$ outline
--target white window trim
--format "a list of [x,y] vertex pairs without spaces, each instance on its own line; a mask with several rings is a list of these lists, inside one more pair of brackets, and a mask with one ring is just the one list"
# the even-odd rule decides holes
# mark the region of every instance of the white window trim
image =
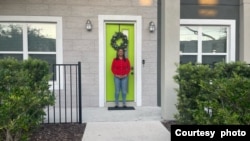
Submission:
[[[63,62],[63,52],[62,45],[63,47],[62,40],[62,36],[63,38],[62,31],[62,17],[44,16],[0,16],[0,22],[52,22],[57,24],[56,29],[56,63],[58,64],[62,64]],[[54,87],[55,89],[59,89],[59,81],[58,80],[54,82]],[[51,81],[49,81],[50,86],[51,85],[50,89],[53,89],[53,82]],[[63,74],[62,72],[60,77],[63,79]],[[60,82],[61,85],[63,83],[61,82]],[[58,79],[59,76],[57,76]],[[61,89],[63,88],[61,87],[60,87]],[[57,74],[58,75],[58,71]]]
[[227,41],[228,43],[227,49],[228,51],[226,56],[227,56],[226,60],[228,61],[226,62],[233,62],[237,59],[235,58],[236,50],[235,48],[236,44],[235,38],[236,30],[236,21],[234,20],[226,20],[208,19],[180,19],[180,25],[205,25],[215,25],[222,26],[220,25],[229,26],[229,30],[228,35],[227,34],[229,40]]

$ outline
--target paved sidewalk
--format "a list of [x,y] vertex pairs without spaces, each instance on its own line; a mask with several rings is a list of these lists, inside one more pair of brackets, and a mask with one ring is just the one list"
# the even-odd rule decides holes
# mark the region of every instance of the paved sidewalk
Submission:
[[170,132],[164,127],[160,121],[124,121],[122,122],[87,122],[87,125],[83,136],[82,141],[170,141]]
[[135,110],[113,110],[109,111],[106,106],[105,108],[87,108],[83,109],[83,122],[87,123],[87,125],[83,136],[82,141],[170,141],[170,133],[164,126],[161,122],[162,121],[161,114],[161,107],[135,107]]
[[108,110],[107,106],[102,108],[83,108],[83,120],[81,121],[86,122],[110,122],[129,121],[160,121],[162,120],[161,115],[161,108],[159,107],[135,107],[135,110]]

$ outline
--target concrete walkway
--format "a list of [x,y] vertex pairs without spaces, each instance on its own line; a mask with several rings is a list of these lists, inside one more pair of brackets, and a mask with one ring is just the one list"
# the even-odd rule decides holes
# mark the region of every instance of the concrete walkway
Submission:
[[107,107],[103,107],[83,108],[82,113],[82,122],[101,122],[99,121],[106,122],[110,122],[129,121],[162,121],[161,114],[161,108],[159,107],[144,106],[142,107],[135,107],[135,110],[108,110],[108,108]]
[[170,141],[170,132],[162,125],[161,120],[162,122],[161,113],[161,107],[135,107],[135,110],[115,110],[113,111],[107,110],[107,106],[106,108],[87,108],[83,109],[83,122],[87,123],[87,125],[83,136],[82,141]]
[[85,131],[82,141],[170,141],[170,134],[162,124],[160,121],[126,121],[122,122],[88,122]]

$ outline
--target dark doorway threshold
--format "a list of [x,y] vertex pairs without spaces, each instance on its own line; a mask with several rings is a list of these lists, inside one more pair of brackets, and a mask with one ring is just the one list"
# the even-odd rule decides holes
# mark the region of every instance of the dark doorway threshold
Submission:
[[108,110],[135,110],[135,108],[131,106],[126,106],[128,107],[108,107]]

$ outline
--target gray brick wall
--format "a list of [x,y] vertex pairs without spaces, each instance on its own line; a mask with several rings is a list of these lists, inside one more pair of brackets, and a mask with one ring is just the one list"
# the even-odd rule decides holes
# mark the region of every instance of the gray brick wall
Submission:
[[[82,80],[83,102],[83,106],[96,107],[99,103],[99,65],[98,58],[99,52],[98,33],[98,15],[138,15],[142,16],[142,59],[146,59],[146,64],[142,68],[142,106],[157,106],[157,32],[151,33],[148,30],[149,21],[154,21],[157,26],[157,0],[153,0],[153,6],[142,6],[139,4],[140,0],[0,0],[0,15],[9,16],[58,16],[62,17],[63,23],[63,63],[76,63],[81,60],[82,64]],[[93,26],[93,30],[89,32],[85,30],[85,24],[87,19],[91,19]]]

